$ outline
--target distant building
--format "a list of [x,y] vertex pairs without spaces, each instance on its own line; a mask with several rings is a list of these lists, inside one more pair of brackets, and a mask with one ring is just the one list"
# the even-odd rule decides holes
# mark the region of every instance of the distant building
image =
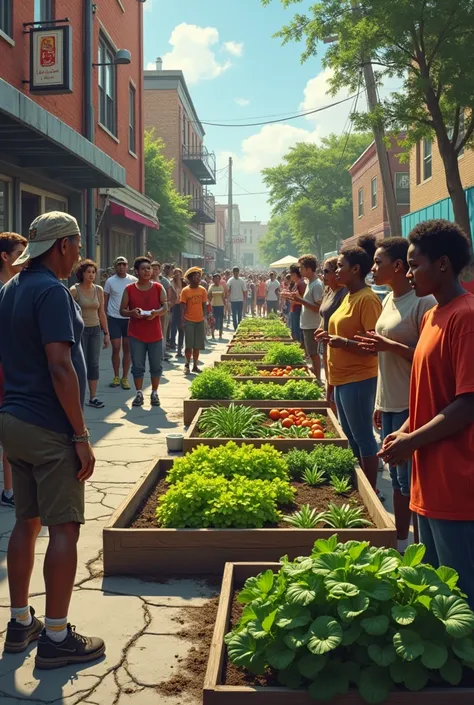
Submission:
[[[434,218],[443,218],[454,220],[452,203],[447,190],[445,170],[437,143],[427,139],[423,139],[414,146],[410,155],[410,207],[410,213],[402,219],[402,232],[406,236],[417,223]],[[462,184],[465,188],[471,223],[471,232],[474,232],[474,151],[470,149],[461,150],[458,160]],[[460,130],[460,139],[464,134],[464,129]]]
[[205,225],[215,223],[216,218],[214,197],[208,190],[208,186],[216,184],[216,172],[215,155],[209,151],[203,143],[205,132],[197,114],[182,71],[178,70],[163,70],[161,58],[156,60],[156,70],[144,71],[144,120],[145,130],[154,129],[156,137],[161,137],[165,144],[164,154],[169,159],[173,159],[175,164],[173,176],[176,187],[181,194],[191,196],[190,209],[193,215],[188,231],[188,237],[181,256],[182,266],[203,265],[205,258]]
[[[366,234],[372,234],[378,237],[390,237],[390,231],[382,182],[381,172],[374,141],[364,152],[354,163],[349,170],[352,180],[353,216],[353,236],[343,241],[343,245],[350,244],[360,236]],[[410,211],[410,168],[408,164],[400,163],[398,156],[405,151],[393,139],[392,146],[389,150],[389,158],[393,184],[401,217]]]
[[206,224],[205,229],[205,268],[207,272],[213,272],[217,270],[226,269],[225,254],[226,212],[225,208],[216,205],[216,218],[214,223]]
[[239,244],[238,255],[241,266],[245,268],[259,268],[264,266],[260,259],[259,250],[259,244],[267,232],[268,225],[259,221],[241,221],[240,226],[240,239],[244,241]]

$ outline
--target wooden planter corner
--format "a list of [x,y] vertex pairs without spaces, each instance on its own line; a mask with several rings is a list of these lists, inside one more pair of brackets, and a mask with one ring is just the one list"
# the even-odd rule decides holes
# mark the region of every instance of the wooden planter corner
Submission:
[[[331,444],[346,448],[348,447],[348,441],[335,415],[329,407],[319,408],[309,401],[310,407],[305,407],[305,411],[317,411],[327,416],[338,434],[337,438],[314,439],[308,438],[286,438],[282,439],[274,438],[204,438],[200,436],[198,431],[200,418],[204,409],[200,407],[184,437],[183,446],[184,452],[188,452],[202,444],[212,447],[224,445],[230,441],[234,441],[238,445],[252,444],[256,447],[260,447],[264,444],[270,443],[278,450],[285,452],[294,449],[306,450],[311,451],[315,446],[320,444],[327,445]],[[281,408],[278,401],[272,401],[272,407],[263,407],[258,399],[255,408],[260,411],[266,412],[271,408]],[[288,408],[303,408],[298,401],[293,401]]]
[[[248,577],[255,576],[269,568],[275,571],[279,569],[279,563],[266,562],[258,563],[246,562],[244,563],[227,563],[225,567],[216,622],[210,649],[207,669],[203,690],[203,705],[314,705],[314,701],[305,690],[291,690],[283,687],[233,686],[224,684],[224,669],[226,654],[224,636],[229,631],[234,592],[241,587]],[[474,701],[474,688],[428,688],[420,692],[396,691],[391,693],[383,705],[471,705]],[[355,690],[330,700],[331,705],[366,705],[363,700]],[[338,531],[340,540],[345,540]]]
[[[105,575],[155,575],[159,576],[221,574],[226,562],[255,561],[269,560],[278,561],[282,555],[288,554],[291,559],[310,553],[316,540],[320,538],[328,538],[335,533],[334,529],[325,528],[315,529],[275,528],[253,529],[202,529],[134,528],[128,527],[141,504],[150,494],[159,479],[165,476],[174,461],[166,458],[154,463],[114,513],[103,530],[103,551],[104,571]],[[396,530],[391,518],[378,499],[360,467],[355,469],[355,484],[375,527],[352,529],[341,529],[337,531],[341,541],[356,540],[367,540],[376,546],[397,547]]]
[[235,405],[243,405],[255,408],[267,409],[280,408],[278,409],[291,408],[298,408],[320,412],[328,407],[328,403],[326,399],[318,400],[303,401],[287,400],[200,400],[190,398],[184,400],[183,405],[184,425],[188,427],[192,423],[200,408],[208,408],[212,406],[224,406],[228,407],[232,402]]

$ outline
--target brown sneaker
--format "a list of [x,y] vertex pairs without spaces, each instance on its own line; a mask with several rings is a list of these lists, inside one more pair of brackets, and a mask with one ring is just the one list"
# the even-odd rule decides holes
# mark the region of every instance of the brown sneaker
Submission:
[[44,624],[40,620],[36,618],[34,609],[30,608],[32,617],[32,621],[30,625],[26,626],[22,625],[19,621],[12,619],[8,624],[6,637],[4,645],[4,651],[8,653],[19,653],[25,651],[30,643],[37,640],[44,628]]
[[68,635],[62,642],[55,642],[47,636],[45,630],[42,632],[38,642],[37,654],[35,660],[35,666],[40,669],[53,669],[76,663],[86,663],[100,658],[105,652],[105,644],[102,639],[94,637],[86,637],[79,634],[75,631],[75,626],[67,624]]

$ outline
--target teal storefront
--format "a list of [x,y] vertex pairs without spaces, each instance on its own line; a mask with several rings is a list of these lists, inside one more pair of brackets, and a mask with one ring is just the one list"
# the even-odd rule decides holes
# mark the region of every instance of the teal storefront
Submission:
[[[407,237],[413,228],[419,223],[427,220],[438,219],[454,220],[453,206],[450,198],[446,198],[419,210],[410,213],[402,217],[402,233],[404,237]],[[471,233],[474,233],[474,186],[465,190],[468,207],[471,226]]]

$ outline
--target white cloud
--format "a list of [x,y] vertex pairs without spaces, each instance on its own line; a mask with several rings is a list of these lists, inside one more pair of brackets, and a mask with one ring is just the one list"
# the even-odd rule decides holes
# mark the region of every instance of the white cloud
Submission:
[[235,103],[240,106],[243,107],[245,107],[249,105],[250,104],[250,100],[243,98],[235,98]]
[[244,44],[233,41],[225,42],[223,46],[224,50],[234,56],[240,57],[243,53]]
[[151,12],[153,8],[153,0],[147,0],[144,5],[144,12]]
[[163,69],[168,70],[183,70],[187,83],[191,85],[203,80],[211,80],[221,75],[231,67],[231,61],[220,62],[216,57],[214,47],[219,44],[219,34],[217,29],[213,27],[203,27],[182,23],[174,28],[169,41],[173,48],[163,56]]

